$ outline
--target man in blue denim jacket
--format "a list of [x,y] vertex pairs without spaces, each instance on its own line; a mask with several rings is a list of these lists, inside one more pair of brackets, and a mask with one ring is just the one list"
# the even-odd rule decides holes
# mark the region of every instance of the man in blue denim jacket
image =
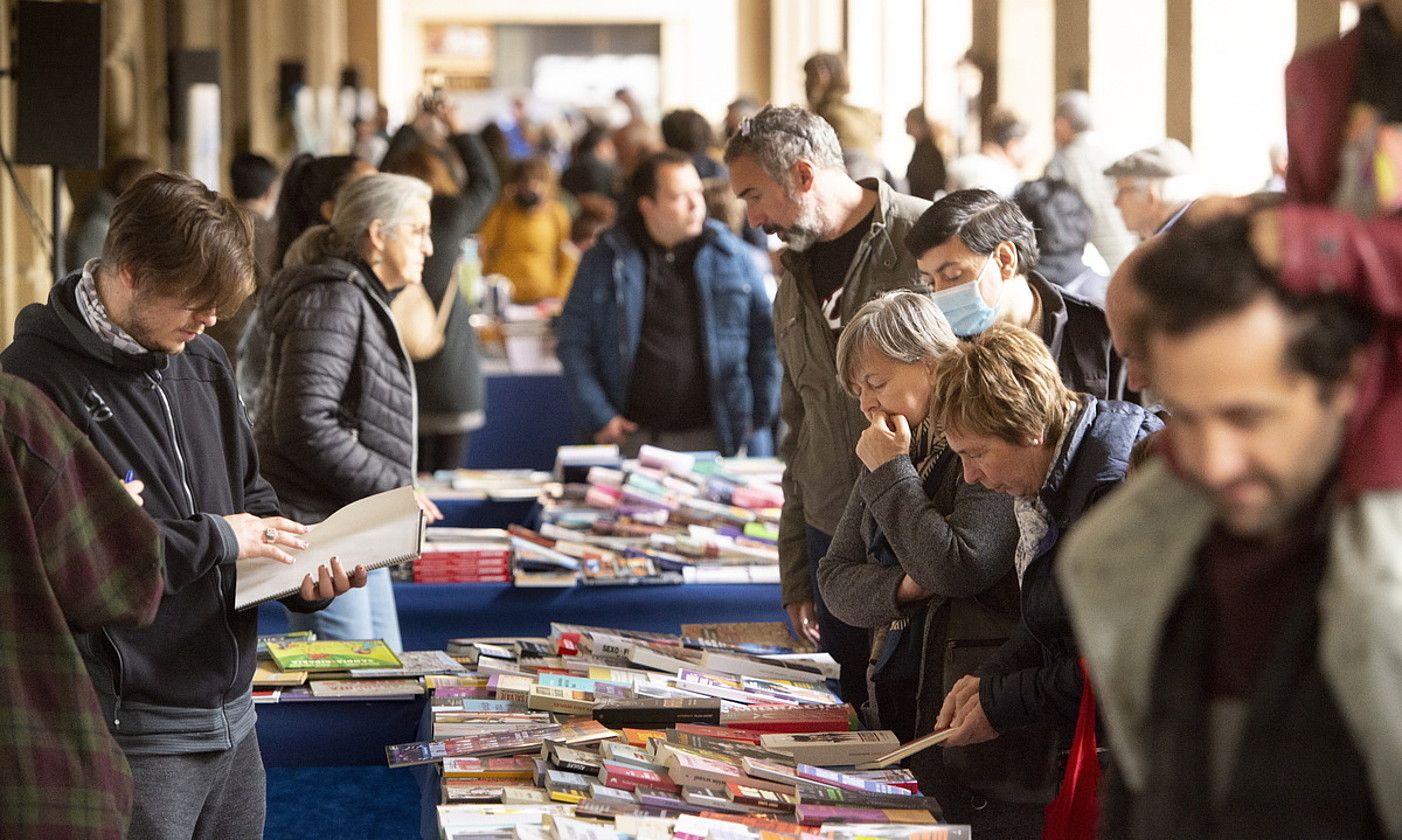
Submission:
[[645,443],[685,451],[714,450],[733,456],[754,432],[766,429],[775,417],[778,395],[778,368],[769,301],[746,244],[715,221],[706,220],[701,181],[688,155],[666,150],[643,160],[630,181],[634,205],[583,257],[559,322],[559,357],[564,368],[579,437],[601,444],[616,443],[630,457]]

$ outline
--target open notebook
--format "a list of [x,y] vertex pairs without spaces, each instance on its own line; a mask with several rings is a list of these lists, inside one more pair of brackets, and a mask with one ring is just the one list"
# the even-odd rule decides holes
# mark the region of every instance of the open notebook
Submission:
[[370,570],[419,558],[423,540],[424,518],[410,485],[364,498],[345,506],[320,523],[314,525],[305,537],[308,549],[289,552],[297,558],[294,564],[286,565],[267,558],[240,561],[237,565],[236,608],[240,610],[297,593],[304,577],[310,573],[315,578],[318,566],[327,565],[330,557],[336,556],[348,574],[359,564]]

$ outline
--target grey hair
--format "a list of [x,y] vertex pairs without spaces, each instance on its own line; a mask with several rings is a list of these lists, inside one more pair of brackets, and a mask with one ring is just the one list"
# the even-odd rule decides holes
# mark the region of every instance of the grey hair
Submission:
[[1059,94],[1056,99],[1054,116],[1065,119],[1070,130],[1077,134],[1094,129],[1094,114],[1090,96],[1087,92],[1079,90],[1067,90]]
[[767,106],[742,123],[740,129],[728,140],[723,159],[728,166],[739,157],[752,157],[767,175],[785,187],[790,187],[792,166],[800,159],[807,160],[817,168],[845,170],[842,150],[833,127],[820,116],[796,106]]
[[1135,177],[1121,177],[1121,182],[1141,192],[1157,191],[1161,202],[1167,205],[1181,205],[1200,198],[1205,192],[1201,179],[1194,175],[1181,175],[1163,178]]
[[886,293],[864,304],[842,331],[835,350],[838,382],[850,391],[855,370],[864,352],[871,350],[895,361],[910,364],[933,361],[956,345],[957,340],[948,321],[929,293],[910,289],[903,289]]
[[285,265],[299,265],[318,262],[328,256],[345,257],[355,256],[372,223],[377,220],[381,221],[390,236],[407,217],[412,203],[417,200],[428,202],[432,197],[432,191],[428,184],[415,177],[386,173],[375,173],[348,183],[337,193],[331,223],[311,227],[290,246],[284,261]]

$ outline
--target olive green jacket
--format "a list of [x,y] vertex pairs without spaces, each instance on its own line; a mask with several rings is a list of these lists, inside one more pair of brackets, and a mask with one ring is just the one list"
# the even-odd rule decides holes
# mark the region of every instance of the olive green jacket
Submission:
[[[784,373],[781,382],[781,415],[789,430],[779,453],[786,464],[783,482],[785,499],[781,520],[779,544],[783,604],[813,600],[804,526],[808,524],[830,536],[835,533],[861,466],[854,452],[857,439],[867,424],[855,400],[838,381],[835,362],[836,338],[822,313],[814,292],[806,255],[789,250],[781,256],[784,267],[774,305],[775,336]],[[887,184],[870,179],[860,182],[864,188],[877,190],[878,198],[871,229],[862,240],[847,271],[841,302],[842,321],[846,324],[863,304],[884,292],[902,288],[928,288],[919,278],[914,259],[903,247],[904,236],[931,202],[894,192]]]

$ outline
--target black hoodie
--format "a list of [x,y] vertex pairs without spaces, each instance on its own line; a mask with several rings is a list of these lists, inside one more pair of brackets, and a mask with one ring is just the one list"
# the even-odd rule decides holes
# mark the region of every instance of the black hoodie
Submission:
[[[175,754],[228,749],[254,727],[250,688],[256,657],[257,610],[233,610],[237,543],[224,515],[245,512],[260,516],[280,515],[278,500],[270,485],[260,477],[256,451],[224,351],[214,340],[200,334],[180,354],[122,352],[105,343],[85,324],[74,294],[82,273],[74,273],[55,286],[47,303],[26,306],[17,317],[15,340],[0,356],[4,369],[37,385],[86,434],[119,476],[129,470],[144,483],[144,508],[157,521],[163,540],[165,592],[153,624],[138,630],[109,629],[79,637],[79,645],[111,729],[125,751],[135,754]],[[292,598],[285,601],[291,609],[309,610],[323,607]]]

